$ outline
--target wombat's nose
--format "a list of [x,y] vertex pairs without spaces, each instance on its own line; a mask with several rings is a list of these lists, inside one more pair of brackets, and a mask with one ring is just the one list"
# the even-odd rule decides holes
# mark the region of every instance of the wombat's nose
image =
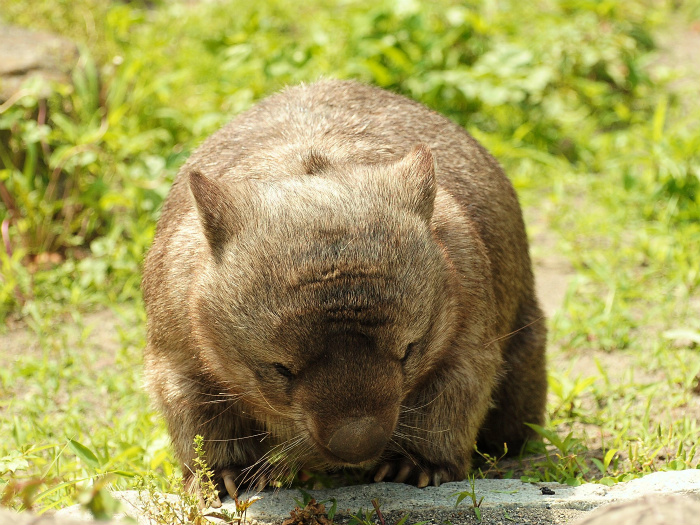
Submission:
[[332,454],[349,463],[355,464],[372,459],[381,453],[384,448],[389,437],[377,418],[373,417],[365,417],[351,420],[335,431],[328,442],[327,447]]

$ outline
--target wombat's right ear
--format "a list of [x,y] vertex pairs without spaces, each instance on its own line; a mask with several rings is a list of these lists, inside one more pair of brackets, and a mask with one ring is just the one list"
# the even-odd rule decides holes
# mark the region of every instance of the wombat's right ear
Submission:
[[189,185],[195,200],[198,213],[207,239],[212,249],[215,253],[222,248],[225,243],[241,229],[243,218],[240,207],[244,200],[236,198],[232,193],[230,188],[217,183],[195,170],[190,172],[189,179]]

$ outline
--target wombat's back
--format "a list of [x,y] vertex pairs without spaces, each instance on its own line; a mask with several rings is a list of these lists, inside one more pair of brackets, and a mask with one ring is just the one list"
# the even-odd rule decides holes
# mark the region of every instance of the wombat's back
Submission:
[[290,88],[265,100],[239,116],[204,142],[181,169],[174,187],[164,208],[160,225],[164,231],[177,223],[176,217],[193,206],[185,178],[195,168],[212,179],[283,178],[310,172],[315,168],[309,165],[308,151],[316,152],[322,164],[324,158],[333,163],[371,164],[399,160],[417,143],[428,144],[435,155],[437,183],[461,204],[463,211],[474,222],[489,253],[494,279],[494,291],[502,326],[509,332],[521,327],[513,325],[520,299],[534,294],[526,234],[517,198],[511,184],[494,158],[463,129],[443,116],[411,100],[377,88],[351,81],[330,80]]

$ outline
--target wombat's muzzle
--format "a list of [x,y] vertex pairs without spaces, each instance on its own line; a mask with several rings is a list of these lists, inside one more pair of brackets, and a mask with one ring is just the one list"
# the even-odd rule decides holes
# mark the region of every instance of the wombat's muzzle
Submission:
[[385,448],[392,434],[398,418],[401,388],[403,377],[399,360],[391,355],[386,349],[378,347],[374,339],[361,333],[348,331],[327,333],[322,341],[321,357],[308,366],[301,377],[303,388],[297,388],[302,412],[308,415],[305,423],[313,440],[327,460],[334,464],[356,465],[376,459]]
[[334,431],[326,447],[333,455],[351,464],[357,464],[374,459],[384,450],[390,435],[383,427],[378,419],[374,417],[363,417],[350,420]]

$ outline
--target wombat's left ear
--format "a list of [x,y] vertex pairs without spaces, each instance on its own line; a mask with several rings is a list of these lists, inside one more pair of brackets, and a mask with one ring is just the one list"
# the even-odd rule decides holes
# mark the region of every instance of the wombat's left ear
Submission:
[[238,196],[231,186],[218,183],[203,175],[199,171],[193,170],[189,176],[189,185],[194,197],[199,217],[203,227],[205,235],[214,253],[218,253],[229,239],[239,232],[243,225],[244,215],[242,208],[246,200],[242,195]]
[[397,163],[398,176],[402,177],[409,195],[407,195],[409,206],[428,222],[432,217],[436,192],[435,167],[435,159],[429,146],[421,143],[413,147],[410,152]]

